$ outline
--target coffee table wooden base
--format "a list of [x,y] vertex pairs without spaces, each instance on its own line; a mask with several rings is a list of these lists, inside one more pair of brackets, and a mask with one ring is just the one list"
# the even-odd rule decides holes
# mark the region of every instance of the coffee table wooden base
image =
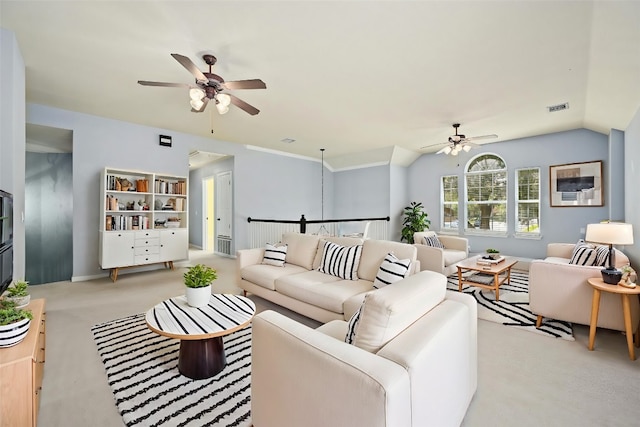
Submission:
[[226,359],[222,337],[213,337],[213,338],[198,340],[181,340],[180,345],[178,365],[179,372],[186,377],[197,380],[210,378],[221,372],[226,365]]

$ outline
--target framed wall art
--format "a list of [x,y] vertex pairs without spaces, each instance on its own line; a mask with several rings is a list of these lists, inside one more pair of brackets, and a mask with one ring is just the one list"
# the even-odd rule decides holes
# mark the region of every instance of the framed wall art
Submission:
[[602,173],[602,161],[595,161],[591,162],[563,164],[564,165],[553,165],[549,167],[550,180],[550,203],[551,207],[592,207],[603,206],[604,202],[603,196]]

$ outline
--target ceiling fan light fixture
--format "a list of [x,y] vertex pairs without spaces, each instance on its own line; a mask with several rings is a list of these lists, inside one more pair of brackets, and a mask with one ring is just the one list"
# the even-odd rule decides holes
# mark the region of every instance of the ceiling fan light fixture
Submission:
[[220,115],[226,114],[229,110],[229,106],[227,105],[223,105],[222,103],[218,103],[217,102],[216,107]]
[[189,90],[189,93],[191,100],[196,101],[200,101],[204,98],[206,94],[205,91],[199,88],[193,88]]
[[447,146],[446,148],[445,146],[443,153],[446,155],[450,154],[452,151],[451,147]]
[[200,110],[203,106],[204,102],[202,99],[191,99],[190,104],[192,108],[196,110]]
[[470,151],[472,147],[469,145],[465,145],[461,148],[466,152],[469,152]]
[[218,93],[216,97],[216,98],[218,102],[217,106],[221,104],[228,107],[230,105],[231,101],[231,97],[228,95],[224,93]]

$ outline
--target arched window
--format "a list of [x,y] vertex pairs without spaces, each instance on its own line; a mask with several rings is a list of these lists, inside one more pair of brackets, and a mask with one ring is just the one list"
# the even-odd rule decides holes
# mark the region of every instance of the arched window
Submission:
[[466,216],[465,230],[482,233],[503,234],[507,233],[507,169],[504,160],[495,154],[482,154],[472,159],[469,163],[465,172]]

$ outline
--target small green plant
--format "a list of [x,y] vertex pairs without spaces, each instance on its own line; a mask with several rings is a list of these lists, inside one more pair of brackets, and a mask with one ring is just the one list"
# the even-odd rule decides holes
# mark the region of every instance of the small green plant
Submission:
[[0,300],[0,326],[3,326],[18,322],[24,319],[32,319],[32,314],[30,311],[16,308],[15,302],[8,300]]
[[401,231],[401,241],[406,241],[409,243],[414,243],[413,236],[415,232],[421,232],[429,228],[430,224],[427,213],[423,212],[423,206],[421,202],[411,202],[409,206],[405,207],[403,213],[404,217],[403,222],[403,227]]
[[486,253],[499,253],[500,251],[496,249],[490,248],[486,250]]
[[23,280],[18,280],[13,283],[13,285],[6,289],[7,295],[12,298],[25,297],[29,295],[27,290],[28,286],[28,282]]
[[188,267],[188,271],[184,273],[184,283],[186,287],[193,288],[198,288],[207,286],[217,278],[217,274],[216,270],[203,264],[198,264],[192,267]]

